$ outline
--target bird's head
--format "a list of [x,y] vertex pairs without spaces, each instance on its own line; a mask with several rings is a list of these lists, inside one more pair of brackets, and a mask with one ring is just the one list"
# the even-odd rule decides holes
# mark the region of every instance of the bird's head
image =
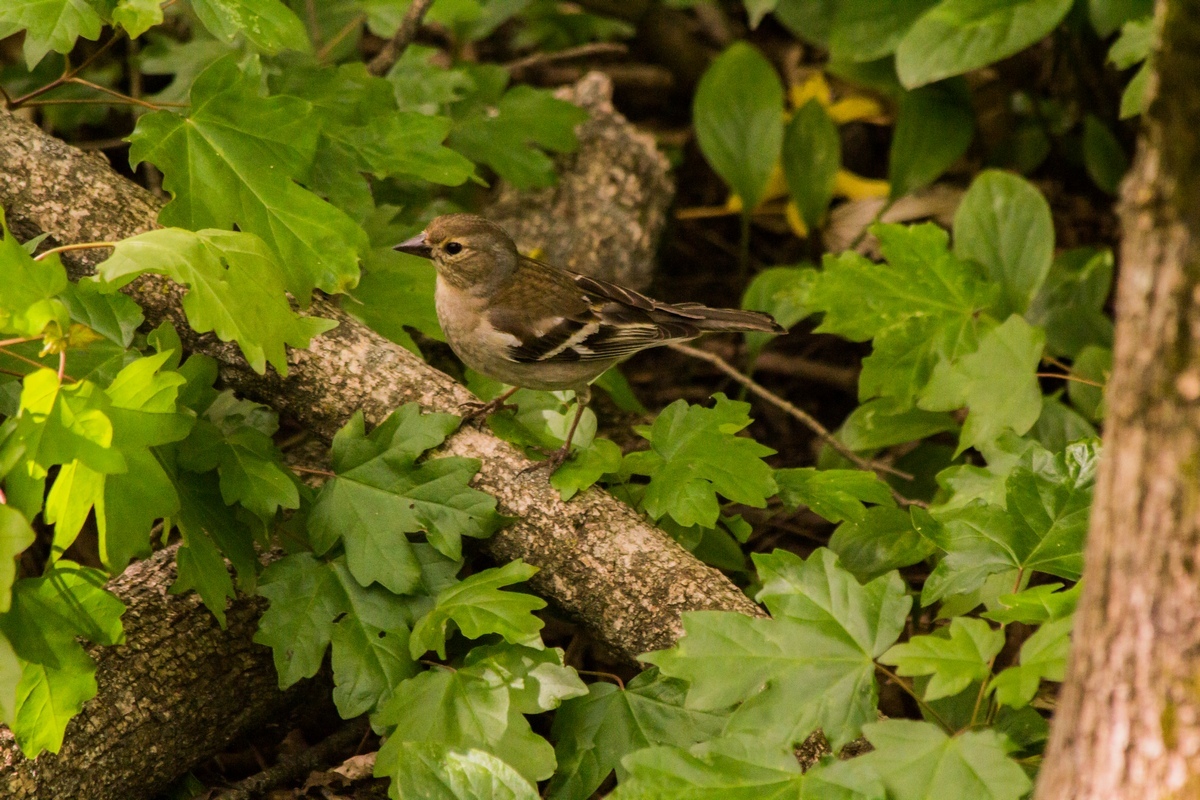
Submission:
[[519,257],[515,244],[502,227],[477,215],[465,214],[451,214],[438,217],[431,221],[422,233],[395,246],[395,250],[431,259],[440,277],[456,287],[469,290],[486,291],[509,276],[516,268]]

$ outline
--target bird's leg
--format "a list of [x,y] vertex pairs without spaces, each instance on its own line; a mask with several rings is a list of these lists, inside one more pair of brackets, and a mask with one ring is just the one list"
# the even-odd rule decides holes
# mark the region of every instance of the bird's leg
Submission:
[[460,405],[459,410],[466,409],[466,413],[462,414],[462,423],[465,424],[477,419],[485,419],[492,414],[504,410],[511,409],[516,410],[517,406],[506,402],[510,397],[518,391],[520,387],[515,387],[486,403],[476,402],[470,402]]
[[576,390],[576,398],[577,408],[565,441],[562,447],[545,454],[549,457],[545,460],[537,462],[521,471],[530,472],[544,468],[548,468],[551,474],[567,460],[571,454],[572,441],[579,425],[584,411],[590,400],[590,386],[582,390]]

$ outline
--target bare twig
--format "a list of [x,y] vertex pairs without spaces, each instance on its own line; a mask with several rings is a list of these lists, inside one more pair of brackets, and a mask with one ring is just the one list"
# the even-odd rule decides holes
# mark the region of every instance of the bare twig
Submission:
[[122,32],[118,30],[105,44],[98,48],[95,52],[76,67],[70,67],[69,62],[61,75],[53,81],[20,97],[13,99],[6,98],[8,109],[14,109],[41,95],[46,93],[72,80],[85,69],[93,63],[114,44],[121,38]]
[[434,0],[413,0],[394,35],[368,65],[368,70],[372,75],[383,76],[392,68],[415,38],[419,30],[423,18]]
[[239,782],[230,789],[218,795],[216,800],[253,800],[277,786],[298,780],[314,770],[332,764],[348,753],[352,753],[368,728],[366,717],[361,717],[345,726],[314,746],[289,758],[282,759],[274,766]]
[[111,248],[115,247],[117,242],[85,242],[69,244],[49,249],[40,253],[34,257],[34,261],[39,261],[52,254],[80,250],[103,248]]
[[528,56],[510,61],[502,66],[511,73],[517,73],[532,68],[562,61],[601,55],[623,55],[628,53],[628,48],[625,44],[610,42],[595,42],[552,52],[536,52]]
[[[749,392],[781,409],[801,422],[836,451],[860,468],[867,471],[888,473],[906,480],[913,480],[913,476],[888,465],[868,460],[860,456],[835,437],[830,431],[811,415],[767,389],[735,368],[718,355],[686,345],[676,343],[667,346],[676,351],[711,364],[727,376],[746,387]],[[910,500],[892,488],[893,497],[902,505],[925,505],[922,501]]]
[[349,21],[332,37],[323,45],[320,48],[316,54],[316,60],[320,63],[326,62],[332,52],[341,41],[360,26],[367,20],[367,14],[358,14]]

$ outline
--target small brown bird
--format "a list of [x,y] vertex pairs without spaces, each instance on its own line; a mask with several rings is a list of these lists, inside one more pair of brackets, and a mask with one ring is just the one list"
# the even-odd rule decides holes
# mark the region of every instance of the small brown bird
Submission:
[[[477,215],[453,214],[436,217],[421,234],[394,246],[395,250],[431,259],[437,272],[435,301],[438,318],[450,346],[465,364],[480,373],[516,387],[552,391],[574,389],[578,407],[565,444],[546,461],[553,472],[569,455],[571,441],[590,396],[590,384],[614,364],[641,350],[692,339],[706,332],[786,332],[770,315],[749,311],[709,308],[697,303],[666,304],[605,281],[570,272],[521,255],[513,241],[501,227]],[[517,388],[474,410],[467,418],[494,413]]]

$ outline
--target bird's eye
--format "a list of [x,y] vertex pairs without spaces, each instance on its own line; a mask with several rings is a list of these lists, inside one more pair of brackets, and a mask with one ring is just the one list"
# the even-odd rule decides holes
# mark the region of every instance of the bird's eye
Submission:
[[463,250],[463,246],[460,242],[453,241],[445,243],[444,248],[445,252],[451,255],[455,255],[459,253]]

